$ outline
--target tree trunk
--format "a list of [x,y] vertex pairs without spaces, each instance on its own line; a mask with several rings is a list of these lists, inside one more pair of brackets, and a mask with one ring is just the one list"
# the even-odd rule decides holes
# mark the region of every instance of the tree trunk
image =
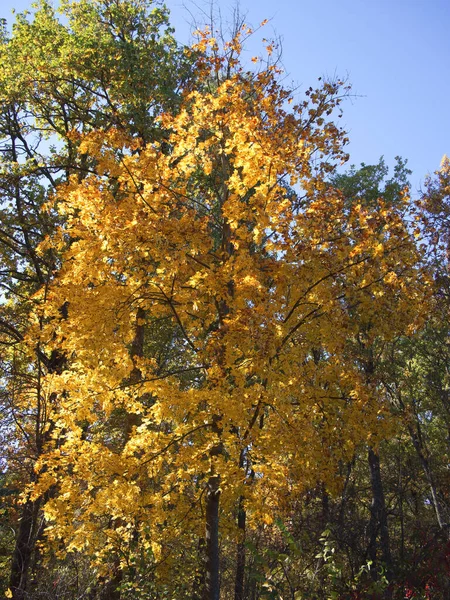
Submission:
[[433,472],[428,459],[425,455],[424,443],[422,441],[420,433],[420,426],[417,425],[419,431],[417,434],[411,426],[408,427],[412,442],[422,465],[426,478],[430,487],[431,499],[439,528],[444,531],[445,530],[448,538],[450,535],[450,529],[447,528],[442,515],[442,509],[439,501],[438,494],[434,477]]
[[370,471],[372,494],[371,519],[369,525],[369,544],[368,553],[369,557],[372,561],[371,572],[374,579],[378,578],[376,563],[377,534],[379,530],[380,538],[380,545],[382,560],[386,569],[386,576],[389,582],[392,580],[393,572],[387,516],[384,493],[382,482],[379,457],[372,448],[369,448],[368,459]]
[[220,479],[219,475],[212,473],[208,481],[206,497],[206,562],[205,583],[203,600],[219,600],[220,596],[219,559],[219,519]]
[[[42,504],[52,495],[52,488],[43,495],[34,500],[29,499],[22,505],[16,540],[11,563],[9,586],[12,592],[14,600],[20,600],[29,597],[28,589],[29,577],[32,564],[33,553],[35,552],[36,543],[43,530],[43,525],[39,523],[39,515]],[[46,432],[36,431],[36,459],[43,454],[45,445],[50,439],[53,427],[51,423]],[[60,373],[63,366],[64,358],[57,353],[52,353],[49,363],[48,373]],[[30,484],[36,483],[36,475],[33,471],[30,477]],[[48,404],[53,404],[56,399],[56,395],[51,393]]]
[[120,600],[121,594],[119,587],[122,582],[122,572],[119,567],[113,575],[104,585],[103,590],[100,591],[100,598],[103,600]]
[[246,559],[245,546],[246,511],[243,505],[243,496],[239,497],[238,518],[237,522],[240,535],[242,536],[237,545],[237,558],[235,582],[235,593],[234,600],[244,600],[244,580]]
[[36,542],[37,524],[41,502],[41,498],[34,501],[29,500],[23,505],[14,552],[13,553],[10,576],[9,587],[12,592],[14,600],[21,600],[27,597],[28,578],[32,556]]

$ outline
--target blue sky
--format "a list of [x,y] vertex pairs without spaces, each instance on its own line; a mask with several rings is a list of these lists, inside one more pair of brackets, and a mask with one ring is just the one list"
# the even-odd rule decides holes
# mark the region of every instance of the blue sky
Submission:
[[[283,64],[287,74],[286,82],[299,85],[299,93],[315,83],[319,75],[346,77],[352,84],[355,97],[347,100],[344,106],[344,124],[349,132],[351,163],[374,163],[383,154],[388,164],[392,164],[395,154],[407,158],[412,171],[413,192],[423,184],[426,174],[437,169],[443,154],[450,154],[450,34],[450,0],[323,0],[319,2],[310,0],[241,0],[240,11],[247,14],[247,22],[254,26],[269,17],[271,23],[263,29],[266,37],[281,36],[283,51]],[[188,0],[166,0],[180,41],[188,41],[192,15],[197,15],[201,24],[203,11],[210,12],[210,4]],[[22,10],[30,5],[29,0],[1,0],[0,15],[11,21],[11,7]],[[215,8],[219,8],[224,22],[232,18],[234,3],[223,0],[215,0]]]

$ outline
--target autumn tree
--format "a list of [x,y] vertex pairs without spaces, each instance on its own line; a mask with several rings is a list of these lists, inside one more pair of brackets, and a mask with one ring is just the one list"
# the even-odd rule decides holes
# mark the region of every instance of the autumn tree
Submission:
[[[59,15],[48,1],[43,0],[35,6],[32,13],[19,14],[10,34],[4,26],[1,36],[1,58],[0,86],[2,97],[0,120],[1,153],[0,184],[2,194],[0,239],[2,303],[0,310],[0,333],[3,352],[1,366],[1,402],[4,416],[2,436],[11,490],[22,489],[35,479],[34,463],[50,441],[56,396],[46,392],[42,384],[44,375],[61,372],[65,364],[64,354],[56,346],[47,352],[42,346],[37,333],[43,322],[41,307],[47,300],[46,294],[35,296],[35,291],[47,289],[60,264],[60,257],[53,249],[38,253],[38,245],[63,222],[56,212],[42,210],[60,184],[74,174],[80,181],[96,168],[95,161],[80,151],[73,133],[113,127],[139,139],[142,145],[165,135],[154,119],[163,109],[175,111],[179,101],[178,86],[190,78],[189,61],[172,36],[166,9],[145,0],[61,2]],[[21,598],[27,591],[36,540],[42,535],[41,498],[29,499],[11,509],[19,517],[11,523],[17,530],[10,582],[14,597]],[[25,338],[30,327],[35,327],[36,336],[30,344]]]
[[[56,395],[53,446],[41,457],[34,499],[53,489],[45,509],[49,541],[65,540],[65,551],[89,554],[100,577],[112,562],[122,573],[120,588],[190,598],[194,582],[202,582],[202,599],[217,600],[220,595],[219,536],[242,542],[243,529],[236,524],[236,512],[245,511],[247,529],[270,523],[289,508],[289,498],[322,482],[331,493],[339,489],[340,464],[351,461],[357,447],[375,433],[381,436],[389,420],[388,406],[348,351],[348,340],[370,322],[369,338],[386,339],[415,328],[425,280],[418,265],[418,253],[398,208],[384,203],[374,210],[357,202],[349,208],[344,196],[325,181],[335,162],[345,159],[345,136],[329,118],[344,94],[340,82],[327,82],[297,103],[279,81],[279,71],[270,61],[255,72],[247,71],[240,62],[241,42],[247,27],[221,49],[209,32],[198,34],[195,89],[185,86],[179,111],[167,110],[156,123],[171,135],[150,144],[116,126],[69,134],[72,141],[96,169],[81,180],[75,173],[58,187],[56,207],[65,224],[38,251],[61,253],[62,265],[52,284],[36,296],[46,295],[42,327],[31,326],[26,337],[31,346],[37,337],[48,353],[55,347],[67,357],[66,369],[45,376],[45,393]],[[153,343],[165,330],[174,359],[169,362]],[[146,578],[139,580],[139,561],[145,565]]]

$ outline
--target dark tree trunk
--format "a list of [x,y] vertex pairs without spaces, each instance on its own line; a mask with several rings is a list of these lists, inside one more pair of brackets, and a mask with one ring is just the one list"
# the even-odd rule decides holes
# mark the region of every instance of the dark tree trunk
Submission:
[[242,495],[239,499],[238,516],[237,522],[241,538],[237,545],[237,558],[235,582],[235,593],[234,600],[244,600],[244,580],[246,559],[245,546],[246,513],[243,503],[244,499]]
[[[18,528],[11,564],[9,586],[13,595],[13,600],[21,600],[30,596],[28,592],[30,573],[34,555],[36,551],[36,544],[43,531],[43,522],[39,523],[40,512],[42,504],[51,496],[53,489],[49,489],[44,495],[34,500],[28,500],[22,505],[20,518]],[[50,423],[50,428],[44,433],[38,430],[36,442],[36,451],[37,457],[42,455],[45,445],[51,437],[52,427]],[[33,472],[30,478],[32,484],[36,482],[36,474]],[[49,400],[50,405],[54,403],[56,397],[53,393]],[[57,368],[51,369],[49,368],[49,372],[59,372]]]
[[330,515],[329,496],[324,484],[322,482],[321,486],[322,514],[322,525],[323,529],[327,528],[328,524],[330,520]]
[[119,587],[122,581],[122,572],[119,568],[113,575],[111,579],[107,581],[100,592],[100,596],[101,600],[120,600],[121,594]]
[[368,459],[370,471],[372,494],[371,517],[369,525],[369,543],[368,554],[371,561],[372,561],[371,572],[374,579],[378,578],[376,560],[377,538],[377,534],[379,531],[380,541],[380,545],[382,560],[385,566],[387,579],[392,581],[393,571],[387,516],[384,493],[382,482],[379,457],[372,448],[369,448]]
[[21,600],[27,597],[28,580],[31,562],[38,531],[38,521],[41,499],[33,501],[29,500],[23,505],[21,518],[19,524],[15,547],[12,558],[9,587],[12,592],[14,600]]
[[219,519],[220,479],[218,475],[213,474],[209,477],[206,498],[206,558],[205,581],[203,600],[219,600],[220,596],[219,543]]

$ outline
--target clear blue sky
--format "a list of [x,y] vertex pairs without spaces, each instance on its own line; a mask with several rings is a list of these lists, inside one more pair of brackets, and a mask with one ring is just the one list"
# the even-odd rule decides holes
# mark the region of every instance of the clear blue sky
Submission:
[[[356,98],[347,100],[344,109],[344,122],[351,140],[349,148],[352,163],[374,163],[382,154],[390,165],[395,155],[406,157],[413,172],[412,181],[414,190],[422,184],[427,173],[437,169],[443,154],[450,154],[450,0],[444,0],[290,0],[241,0],[240,9],[249,24],[256,25],[266,18],[272,19],[263,32],[266,37],[277,35],[282,38],[284,66],[288,76],[287,81],[305,88],[315,84],[317,77],[324,75],[347,77],[352,84]],[[188,41],[192,14],[202,21],[201,11],[210,12],[210,4],[201,0],[195,3],[190,0],[166,0],[180,41]],[[1,0],[0,16],[11,20],[11,7],[22,10],[31,4],[28,0]],[[220,9],[223,21],[231,20],[234,4],[226,0],[215,0],[215,7]]]

